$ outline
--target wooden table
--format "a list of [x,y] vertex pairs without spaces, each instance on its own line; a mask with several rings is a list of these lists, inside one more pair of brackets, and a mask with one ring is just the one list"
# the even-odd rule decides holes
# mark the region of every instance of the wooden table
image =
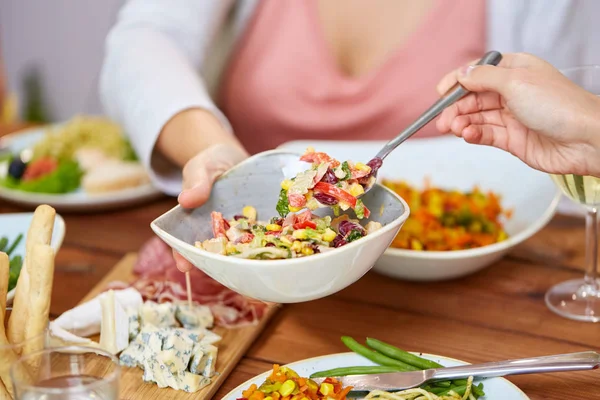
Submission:
[[[283,307],[228,379],[215,398],[219,398],[244,381],[270,368],[273,363],[285,364],[310,357],[347,351],[338,338],[346,333],[362,341],[367,335],[391,342],[405,349],[439,354],[476,362],[590,350],[600,350],[600,324],[579,323],[558,317],[546,308],[543,297],[547,289],[555,283],[582,276],[584,261],[584,220],[557,216],[548,226],[501,261],[479,273],[459,280],[436,283],[411,283],[389,279],[372,272],[344,291],[321,300]],[[57,257],[55,284],[51,313],[55,317],[75,305],[117,262],[126,252],[135,251],[152,235],[149,225],[154,218],[176,204],[175,199],[163,199],[142,207],[115,212],[91,215],[63,214],[67,227],[66,239]],[[553,399],[600,398],[600,371],[523,376],[509,378],[533,399]],[[0,213],[24,211],[16,207],[0,201]]]

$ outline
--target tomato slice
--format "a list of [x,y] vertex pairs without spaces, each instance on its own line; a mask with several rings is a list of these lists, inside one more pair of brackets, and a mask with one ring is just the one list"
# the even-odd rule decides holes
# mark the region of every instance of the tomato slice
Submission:
[[320,192],[330,195],[334,197],[340,201],[349,204],[354,209],[356,205],[356,198],[349,193],[331,184],[323,182],[320,182],[315,185],[314,190]]
[[56,170],[58,166],[58,162],[54,159],[50,158],[41,158],[33,162],[28,165],[22,177],[22,180],[27,181],[36,179],[49,174]]
[[307,220],[299,223],[294,224],[293,227],[295,229],[305,229],[307,228],[316,229],[317,226],[316,223]]

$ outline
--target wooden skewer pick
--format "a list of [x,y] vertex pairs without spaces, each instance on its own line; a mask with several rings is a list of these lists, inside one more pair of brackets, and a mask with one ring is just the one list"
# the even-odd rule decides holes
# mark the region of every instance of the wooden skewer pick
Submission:
[[188,303],[190,310],[192,307],[192,301],[191,282],[190,273],[189,271],[185,273],[186,277],[186,287],[187,291]]

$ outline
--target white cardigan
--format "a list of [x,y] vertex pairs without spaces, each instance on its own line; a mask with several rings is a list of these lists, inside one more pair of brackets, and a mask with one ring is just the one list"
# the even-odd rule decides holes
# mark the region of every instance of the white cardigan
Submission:
[[[218,88],[220,75],[232,47],[241,35],[259,0],[128,0],[107,38],[106,51],[100,82],[100,91],[103,104],[109,116],[122,124],[130,137],[134,147],[158,188],[170,195],[177,195],[181,189],[181,171],[158,162],[153,150],[157,137],[165,123],[178,112],[195,107],[207,109],[214,113],[230,132],[231,127],[226,118],[213,102],[212,97]],[[600,0],[487,0],[487,48],[505,52],[530,52],[549,61],[558,67],[600,63]]]

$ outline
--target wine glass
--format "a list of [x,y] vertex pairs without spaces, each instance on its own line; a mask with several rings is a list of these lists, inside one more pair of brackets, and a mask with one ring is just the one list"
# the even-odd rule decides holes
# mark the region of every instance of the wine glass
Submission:
[[[598,209],[600,205],[600,179],[590,176],[584,176],[572,175],[551,175],[552,179],[566,196],[586,209],[586,271],[583,279],[575,279],[560,283],[554,286],[546,293],[545,300],[548,307],[556,313],[564,317],[581,321],[600,322],[600,282],[597,269],[598,263]],[[600,96],[600,65],[594,65],[569,68],[561,71],[569,79],[589,92]]]

